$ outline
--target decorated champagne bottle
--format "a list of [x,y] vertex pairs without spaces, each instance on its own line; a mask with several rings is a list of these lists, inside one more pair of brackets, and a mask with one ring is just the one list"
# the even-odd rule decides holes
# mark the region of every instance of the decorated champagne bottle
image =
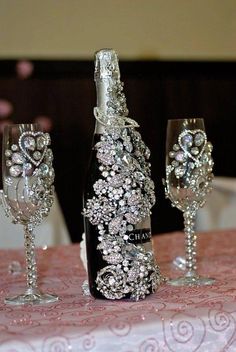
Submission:
[[136,131],[138,124],[132,119],[128,117],[128,111],[121,81],[117,55],[113,49],[104,49],[97,52],[95,56],[95,78],[97,97],[97,106],[94,110],[96,121],[92,153],[84,195],[84,217],[87,253],[88,278],[90,292],[95,298],[118,299],[127,298],[135,300],[143,299],[147,295],[155,291],[161,283],[162,279],[158,265],[156,264],[152,248],[150,219],[151,209],[155,202],[154,184],[150,177],[150,164],[148,160],[151,153],[142,140],[140,133]]

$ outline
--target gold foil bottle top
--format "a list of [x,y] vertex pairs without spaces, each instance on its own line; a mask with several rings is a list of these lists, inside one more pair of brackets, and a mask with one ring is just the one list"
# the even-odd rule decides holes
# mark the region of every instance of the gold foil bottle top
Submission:
[[95,72],[94,77],[95,81],[101,80],[109,78],[119,80],[120,78],[120,73],[118,59],[116,52],[112,49],[104,49],[97,51],[95,54]]

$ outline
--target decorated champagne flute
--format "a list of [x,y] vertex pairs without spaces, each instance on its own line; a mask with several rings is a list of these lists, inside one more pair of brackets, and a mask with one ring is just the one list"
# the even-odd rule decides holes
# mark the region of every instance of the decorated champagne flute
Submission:
[[19,305],[29,303],[33,304],[50,303],[54,302],[58,300],[58,296],[46,293],[42,293],[38,288],[37,283],[37,268],[35,256],[34,227],[40,224],[43,218],[47,216],[53,203],[54,193],[53,180],[54,182],[54,171],[52,165],[53,156],[52,151],[49,147],[50,143],[50,137],[48,133],[43,133],[38,124],[20,124],[6,126],[3,135],[3,155],[2,159],[3,187],[2,202],[7,216],[11,218],[13,223],[23,225],[24,229],[27,288],[25,292],[12,297],[5,298],[5,304]]
[[207,194],[211,191],[212,187],[213,174],[212,171],[214,163],[211,154],[213,148],[211,143],[207,139],[203,119],[176,119],[168,121],[166,147],[166,170],[165,191],[166,197],[170,199],[172,206],[176,207],[183,212],[184,221],[185,243],[185,276],[169,280],[168,283],[175,286],[211,285],[215,280],[211,278],[199,276],[197,272],[196,257],[196,241],[197,237],[194,229],[197,210],[205,205]]

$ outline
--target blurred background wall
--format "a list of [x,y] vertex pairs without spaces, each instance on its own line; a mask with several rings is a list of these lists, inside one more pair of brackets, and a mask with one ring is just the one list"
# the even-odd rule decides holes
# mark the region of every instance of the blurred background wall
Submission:
[[92,58],[94,51],[104,47],[112,47],[116,49],[122,59],[214,59],[219,60],[232,59],[236,58],[236,0],[96,0],[0,0],[0,57],[7,58],[25,57],[30,58],[59,58],[88,59]]
[[25,122],[41,121],[45,129],[51,132],[55,157],[56,189],[66,220],[72,240],[79,241],[83,230],[82,214],[82,195],[94,126],[93,107],[97,104],[93,79],[93,56],[95,51],[105,47],[113,47],[120,57],[121,77],[125,84],[125,92],[131,117],[139,122],[144,140],[152,151],[152,174],[156,185],[157,203],[153,210],[152,222],[154,234],[181,229],[183,225],[181,213],[170,206],[170,202],[164,199],[162,179],[165,175],[165,143],[166,123],[169,118],[204,117],[208,136],[214,145],[215,175],[236,177],[236,168],[232,158],[236,126],[236,15],[236,0],[58,0],[0,0],[0,135],[5,124]]

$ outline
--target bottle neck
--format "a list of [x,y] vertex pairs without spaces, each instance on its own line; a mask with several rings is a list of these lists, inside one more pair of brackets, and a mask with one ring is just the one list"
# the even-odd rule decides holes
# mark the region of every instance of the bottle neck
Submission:
[[[97,104],[97,107],[101,113],[109,117],[109,111],[108,107],[110,98],[108,92],[109,88],[115,83],[113,81],[110,77],[106,79],[96,81]],[[103,134],[106,127],[102,124],[96,119],[95,132],[97,134]]]

